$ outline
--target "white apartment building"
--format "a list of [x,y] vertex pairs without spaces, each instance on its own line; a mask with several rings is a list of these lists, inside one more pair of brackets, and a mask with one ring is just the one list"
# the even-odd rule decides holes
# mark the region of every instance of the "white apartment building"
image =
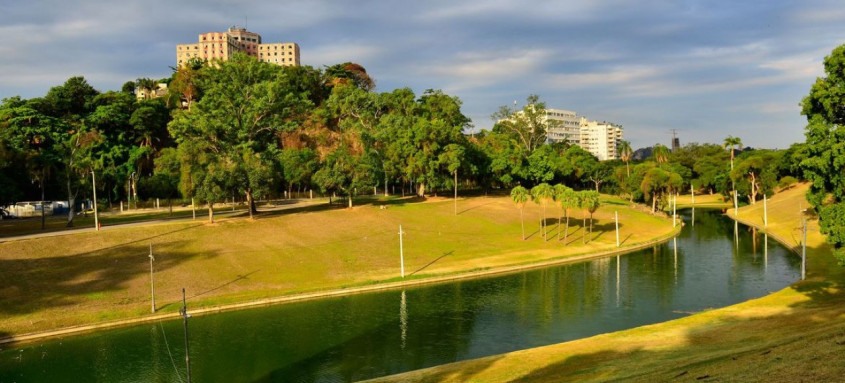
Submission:
[[580,124],[580,140],[579,145],[584,149],[597,157],[599,161],[613,160],[618,159],[617,146],[618,142],[623,139],[623,130],[621,125],[605,122],[589,121],[585,118],[582,118]]
[[543,122],[551,121],[555,121],[546,133],[547,137],[547,142],[568,142],[572,144],[579,144],[581,138],[580,127],[581,121],[575,112],[566,110],[556,109],[546,109],[546,115]]

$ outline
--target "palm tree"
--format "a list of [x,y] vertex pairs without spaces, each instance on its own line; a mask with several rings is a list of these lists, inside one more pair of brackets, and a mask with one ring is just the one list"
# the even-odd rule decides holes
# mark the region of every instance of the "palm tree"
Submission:
[[600,206],[600,193],[590,190],[582,192],[581,203],[583,208],[589,212],[590,220],[589,233],[592,234],[593,220],[592,216],[595,212]]
[[523,213],[525,204],[529,198],[529,191],[525,188],[518,185],[512,189],[511,193],[511,197],[514,202],[520,207],[520,213],[522,229],[522,239],[525,240],[525,236],[524,217]]
[[723,144],[725,148],[730,150],[730,157],[731,171],[734,167],[735,148],[740,150],[742,146],[742,140],[738,137],[729,136],[725,139]]
[[670,152],[669,148],[664,145],[660,144],[656,144],[653,148],[653,156],[657,163],[666,163],[668,160]]
[[543,212],[541,224],[541,228],[543,231],[543,238],[546,242],[546,206],[548,201],[554,197],[554,190],[549,184],[545,183],[540,184],[535,186],[531,190],[531,196],[533,201],[543,207]]
[[569,221],[570,215],[569,213],[570,209],[579,207],[581,203],[579,194],[570,188],[566,189],[561,197],[559,197],[561,205],[565,211],[566,221],[565,227],[564,242],[567,240],[568,235]]
[[571,189],[564,185],[559,183],[559,184],[554,185],[553,190],[554,188],[554,196],[553,200],[558,203],[561,211],[558,218],[557,223],[558,221],[558,225],[557,231],[558,241],[560,241],[560,229],[561,217],[563,214],[563,206],[562,201],[567,191]]
[[633,153],[632,149],[629,142],[624,140],[620,140],[617,145],[617,149],[620,159],[626,163],[626,177],[630,177],[629,165],[629,161],[631,160]]

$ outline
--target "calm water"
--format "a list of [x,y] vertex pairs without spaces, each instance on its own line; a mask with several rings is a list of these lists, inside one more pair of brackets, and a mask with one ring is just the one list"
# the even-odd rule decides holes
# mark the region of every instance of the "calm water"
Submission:
[[[387,375],[441,364],[576,339],[607,332],[678,318],[704,309],[720,307],[758,297],[783,288],[800,277],[800,259],[775,242],[740,225],[735,243],[734,223],[714,212],[697,210],[693,226],[689,214],[684,217],[686,225],[680,236],[668,243],[627,255],[497,277],[396,291],[359,295],[190,318],[190,343],[192,378],[196,382],[348,382]],[[186,378],[182,321],[170,321],[36,343],[0,351],[0,382],[177,382]]]

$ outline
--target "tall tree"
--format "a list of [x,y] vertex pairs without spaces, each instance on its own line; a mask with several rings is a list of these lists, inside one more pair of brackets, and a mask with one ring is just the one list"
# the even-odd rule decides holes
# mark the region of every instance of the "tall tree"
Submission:
[[806,143],[806,155],[800,166],[808,180],[812,182],[807,198],[819,213],[821,230],[828,235],[828,240],[834,247],[835,253],[841,264],[845,263],[845,223],[845,175],[842,171],[845,166],[845,91],[845,45],[841,45],[833,50],[824,60],[825,76],[817,78],[808,95],[802,101],[802,114],[807,117],[808,123],[805,129]]
[[516,203],[520,210],[520,214],[522,231],[522,238],[524,242],[525,238],[524,209],[525,204],[530,197],[529,190],[519,185],[512,189],[510,194],[513,201]]
[[671,153],[670,149],[664,145],[660,144],[655,144],[653,148],[653,156],[656,162],[661,163],[666,163],[668,160]]
[[580,193],[576,192],[570,188],[567,188],[560,197],[560,203],[563,208],[565,212],[566,221],[565,225],[564,234],[564,242],[566,243],[568,236],[569,227],[570,219],[570,210],[581,207],[581,197]]
[[546,219],[546,207],[549,201],[553,199],[554,195],[554,190],[548,183],[542,183],[535,186],[531,189],[531,196],[533,201],[542,207],[542,212],[541,229],[543,233],[543,238],[545,242],[547,240]]
[[536,149],[540,147],[545,143],[547,131],[551,128],[557,127],[559,122],[555,120],[550,120],[546,118],[546,106],[537,95],[529,95],[526,101],[526,105],[520,110],[517,109],[515,104],[513,107],[505,106],[500,107],[499,111],[491,116],[496,123],[493,130],[505,133],[510,135],[516,139],[522,147],[526,156],[530,155]]
[[740,138],[729,135],[729,136],[724,139],[723,144],[724,148],[729,150],[730,154],[730,167],[732,171],[734,168],[735,149],[741,149],[742,145],[742,142]]
[[589,227],[589,234],[593,233],[592,232],[593,224],[593,215],[601,205],[599,192],[590,190],[586,191],[581,191],[581,200],[582,208],[588,211],[589,215],[590,222]]
[[[277,146],[276,134],[296,126],[296,118],[308,103],[306,94],[290,91],[291,74],[283,68],[258,61],[250,56],[236,54],[231,60],[220,63],[207,71],[200,84],[204,95],[190,110],[178,111],[169,127],[174,138],[181,143],[191,140],[203,140],[215,157],[208,168],[222,173],[203,177],[202,182],[197,185],[203,189],[200,194],[208,198],[219,198],[223,191],[236,187],[245,194],[251,218],[256,210],[254,196],[256,192],[266,191],[266,169],[271,168],[275,155],[266,155]],[[211,209],[215,200],[205,199]]]
[[630,172],[629,163],[632,157],[633,153],[632,147],[629,142],[624,140],[620,140],[617,145],[617,150],[619,154],[619,158],[626,164],[626,177],[630,177]]

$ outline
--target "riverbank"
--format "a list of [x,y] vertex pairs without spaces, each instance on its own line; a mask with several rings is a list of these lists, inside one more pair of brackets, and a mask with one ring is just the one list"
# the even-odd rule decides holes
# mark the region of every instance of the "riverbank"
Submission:
[[[594,216],[593,233],[587,233],[580,212],[575,212],[568,231],[557,227],[558,208],[547,208],[545,241],[539,226],[541,211],[538,205],[525,207],[529,239],[521,240],[519,211],[510,199],[481,197],[459,200],[456,215],[452,200],[431,200],[424,202],[396,198],[379,200],[350,210],[316,206],[259,215],[259,219],[228,218],[211,225],[188,222],[159,223],[155,225],[115,228],[106,232],[79,233],[50,239],[37,238],[0,243],[1,280],[12,281],[0,289],[0,335],[4,344],[176,317],[181,303],[181,286],[187,286],[189,312],[193,315],[241,308],[460,279],[482,277],[627,252],[670,238],[677,232],[669,220],[628,208],[626,202],[605,196],[605,204]],[[156,314],[151,314],[149,257],[150,242],[155,256]],[[403,224],[406,279],[399,278],[398,225]],[[619,213],[622,248],[616,248],[614,212]]]
[[[626,381],[739,381],[747,382],[838,381],[845,375],[845,366],[841,362],[841,354],[845,347],[845,292],[845,272],[837,265],[814,220],[809,220],[807,240],[807,279],[765,297],[667,322],[554,345],[450,364],[374,380],[378,382],[471,382]],[[738,219],[768,233],[792,249],[799,246],[800,208],[808,206],[804,196],[808,185],[803,185],[775,196],[768,201],[768,225],[764,225],[762,202],[739,209]]]

